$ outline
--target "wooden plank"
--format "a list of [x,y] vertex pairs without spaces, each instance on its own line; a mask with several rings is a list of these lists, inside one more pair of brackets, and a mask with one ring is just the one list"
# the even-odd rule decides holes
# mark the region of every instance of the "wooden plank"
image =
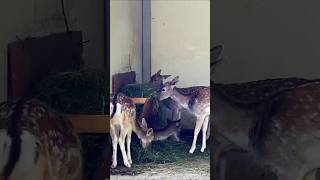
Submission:
[[123,86],[127,84],[131,84],[136,82],[136,73],[133,71],[129,71],[131,72],[120,73],[114,74],[112,77],[112,93],[114,94],[118,93]]
[[82,64],[82,33],[78,31],[73,31],[69,33],[62,33],[52,34],[47,36],[15,41],[8,45],[8,99],[15,100],[29,94],[31,89],[36,83],[50,75],[65,71],[75,70],[80,68]]
[[145,102],[146,102],[148,98],[131,98],[133,102],[133,103],[138,104],[145,104]]
[[71,122],[78,133],[109,133],[109,128],[110,116],[108,115],[81,115],[75,114],[77,115],[67,115],[68,118]]

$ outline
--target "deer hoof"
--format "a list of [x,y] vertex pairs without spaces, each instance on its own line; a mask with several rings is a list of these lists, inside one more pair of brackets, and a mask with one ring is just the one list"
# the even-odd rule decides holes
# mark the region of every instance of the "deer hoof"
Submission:
[[116,168],[117,167],[117,163],[112,163],[111,168]]
[[128,162],[127,162],[123,164],[125,165],[125,166],[129,168],[131,167],[131,164]]
[[195,150],[195,148],[191,148],[189,152],[191,154],[193,154]]
[[201,152],[204,152],[205,151],[205,147],[203,148],[201,148]]

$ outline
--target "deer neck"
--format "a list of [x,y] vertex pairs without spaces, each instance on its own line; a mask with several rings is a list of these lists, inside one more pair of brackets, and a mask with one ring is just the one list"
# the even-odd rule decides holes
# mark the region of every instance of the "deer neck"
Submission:
[[215,93],[213,99],[213,104],[212,109],[214,121],[214,128],[222,135],[230,141],[243,148],[246,149],[248,148],[249,137],[249,133],[252,121],[256,119],[257,117],[255,110],[245,107],[240,107],[233,104],[217,93]]
[[190,99],[191,98],[178,92],[177,88],[175,87],[173,90],[173,92],[171,96],[169,97],[172,99],[176,102],[181,106],[184,108],[188,108],[186,109],[190,108],[188,107]]
[[142,128],[140,126],[136,120],[131,120],[133,121],[132,124],[132,128],[133,132],[135,132],[139,139],[145,138],[146,137],[145,133],[146,134]]

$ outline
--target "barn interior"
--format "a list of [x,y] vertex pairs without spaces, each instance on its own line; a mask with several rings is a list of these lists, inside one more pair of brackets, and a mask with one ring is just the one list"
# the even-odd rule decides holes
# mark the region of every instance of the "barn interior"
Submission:
[[[140,1],[122,1],[112,0],[110,6],[110,87],[112,95],[121,92],[133,99],[137,108],[137,120],[141,122],[142,116],[146,119],[148,126],[154,131],[161,131],[172,123],[172,109],[164,109],[165,105],[159,99],[159,87],[153,85],[152,76],[161,70],[160,75],[172,75],[162,82],[171,81],[174,77],[179,76],[177,87],[210,86],[210,70],[209,66],[210,56],[209,50],[210,46],[210,1]],[[177,142],[170,138],[168,140],[152,142],[151,147],[147,150],[143,149],[138,138],[134,135],[131,151],[133,164],[131,168],[123,166],[120,150],[118,150],[118,167],[111,170],[111,178],[123,179],[128,178],[143,178],[151,176],[156,179],[174,178],[209,179],[210,160],[210,152],[208,148],[204,153],[200,153],[201,134],[198,138],[197,149],[194,155],[190,155],[188,150],[191,146],[193,133],[195,125],[195,117],[186,110],[182,110],[181,117],[181,141]]]

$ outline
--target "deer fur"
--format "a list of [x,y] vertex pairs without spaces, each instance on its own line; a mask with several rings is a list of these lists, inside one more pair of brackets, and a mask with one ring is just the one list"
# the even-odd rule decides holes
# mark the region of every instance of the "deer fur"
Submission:
[[19,180],[23,179],[42,180],[78,180],[82,179],[82,163],[80,142],[77,134],[73,129],[72,124],[64,117],[48,107],[47,105],[35,99],[21,100],[15,103],[9,102],[2,103],[0,106],[0,180]]
[[[302,180],[307,178],[307,174],[320,167],[320,156],[319,152],[320,148],[320,111],[319,107],[320,97],[320,80],[316,80],[290,79],[272,79],[251,83],[234,84],[231,86],[220,84],[214,84],[212,100],[213,104],[212,108],[213,114],[213,131],[215,140],[224,139],[224,141],[246,151],[255,159],[258,164],[271,167],[276,173],[279,180]],[[213,49],[213,57],[211,65],[215,66],[222,50],[222,46],[218,46]],[[214,161],[219,163],[219,157],[224,148],[218,147],[213,148]],[[232,88],[240,92],[236,96],[228,94],[228,88]],[[249,97],[247,92],[255,92]],[[249,87],[257,89],[255,91],[251,91]],[[225,143],[222,147],[228,147]]]
[[166,82],[160,92],[160,101],[169,98],[169,97],[182,107],[186,109],[191,113],[196,116],[197,120],[196,121],[196,125],[194,131],[194,136],[191,148],[189,151],[192,155],[195,151],[197,138],[200,131],[202,128],[202,143],[201,152],[204,152],[205,148],[206,148],[207,132],[209,122],[210,110],[210,87],[198,86],[186,88],[176,88],[176,84],[179,78],[177,75],[172,81]]
[[180,140],[181,125],[180,124],[181,119],[177,120],[179,121],[172,122],[168,122],[170,123],[164,128],[159,130],[154,130],[154,141],[161,141],[166,140],[171,137],[172,138],[176,141],[179,142]]
[[[123,159],[124,165],[127,167],[131,167],[132,163],[130,145],[131,147],[131,139],[132,131],[136,133],[142,144],[143,148],[147,148],[154,139],[153,129],[148,127],[145,119],[143,118],[140,124],[136,119],[136,114],[135,105],[130,98],[121,93],[117,93],[119,94],[115,95],[110,103],[110,112],[112,112],[110,123],[110,134],[112,139],[113,151],[113,160],[111,168],[115,168],[117,165],[117,148],[118,144],[119,144]],[[125,141],[127,144],[127,151],[125,148]]]

